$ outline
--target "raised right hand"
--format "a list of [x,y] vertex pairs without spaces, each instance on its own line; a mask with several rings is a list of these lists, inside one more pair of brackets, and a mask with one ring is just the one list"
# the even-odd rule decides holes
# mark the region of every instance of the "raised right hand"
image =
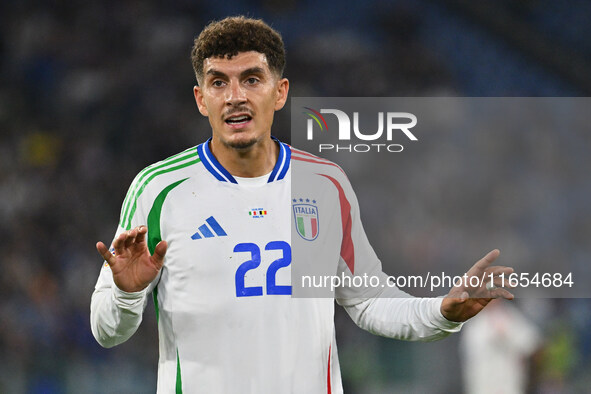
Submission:
[[166,241],[159,242],[156,246],[152,257],[149,252],[146,240],[147,226],[140,226],[136,228],[120,234],[113,242],[114,254],[111,253],[104,243],[100,242],[96,243],[96,249],[110,266],[113,274],[114,281],[118,288],[127,292],[135,292],[143,290],[155,279],[163,265],[164,258],[167,250],[167,245]]

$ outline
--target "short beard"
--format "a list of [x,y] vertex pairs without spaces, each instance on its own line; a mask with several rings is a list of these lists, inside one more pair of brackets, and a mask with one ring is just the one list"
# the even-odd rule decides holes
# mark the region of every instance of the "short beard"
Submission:
[[253,138],[253,139],[245,141],[234,142],[230,142],[222,140],[221,142],[227,147],[237,150],[246,150],[250,148],[258,142],[257,138]]

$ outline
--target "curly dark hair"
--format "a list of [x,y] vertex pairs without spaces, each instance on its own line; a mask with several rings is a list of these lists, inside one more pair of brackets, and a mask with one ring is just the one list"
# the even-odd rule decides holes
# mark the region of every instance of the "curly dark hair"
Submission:
[[210,57],[225,58],[229,59],[241,52],[254,51],[264,54],[271,70],[279,76],[282,76],[285,65],[285,49],[281,35],[260,19],[247,18],[243,16],[226,17],[224,20],[210,22],[195,40],[191,53],[191,59],[198,83],[203,77],[203,61]]

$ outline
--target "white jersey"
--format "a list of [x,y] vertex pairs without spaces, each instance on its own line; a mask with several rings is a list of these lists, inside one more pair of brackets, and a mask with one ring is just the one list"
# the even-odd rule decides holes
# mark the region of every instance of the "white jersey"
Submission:
[[518,394],[527,392],[529,359],[541,344],[540,330],[518,309],[509,303],[496,300],[472,319],[460,338],[460,354],[463,365],[464,391],[473,394]]
[[292,267],[313,267],[320,264],[332,273],[381,275],[381,265],[365,236],[359,217],[357,201],[346,177],[339,166],[279,142],[280,154],[272,173],[260,178],[240,178],[232,176],[211,154],[209,141],[146,168],[135,178],[124,202],[117,234],[140,225],[147,225],[150,253],[160,240],[167,240],[168,249],[161,273],[148,288],[138,293],[126,293],[115,287],[109,265],[104,264],[92,298],[91,323],[94,336],[104,346],[113,346],[128,339],[139,326],[148,297],[152,292],[158,318],[159,342],[158,393],[342,393],[334,329],[334,298],[344,306],[358,325],[377,334],[406,339],[437,339],[459,329],[459,325],[445,320],[439,310],[441,300],[410,298],[397,289],[391,290],[397,299],[374,299],[382,289],[337,288],[331,298],[292,298]]

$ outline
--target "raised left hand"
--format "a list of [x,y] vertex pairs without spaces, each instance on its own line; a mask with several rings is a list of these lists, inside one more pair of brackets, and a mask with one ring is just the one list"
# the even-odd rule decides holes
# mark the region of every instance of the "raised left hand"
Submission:
[[[504,266],[491,266],[501,252],[497,249],[490,252],[472,266],[468,272],[462,277],[462,281],[458,285],[453,287],[443,301],[441,307],[441,314],[450,321],[463,322],[478,314],[493,298],[504,298],[509,300],[514,298],[513,294],[501,286],[508,287],[508,275],[514,272],[513,268]],[[503,284],[500,276],[503,273],[505,279]],[[492,277],[494,286],[491,287],[491,279]],[[477,276],[478,280],[474,279],[470,279]]]

